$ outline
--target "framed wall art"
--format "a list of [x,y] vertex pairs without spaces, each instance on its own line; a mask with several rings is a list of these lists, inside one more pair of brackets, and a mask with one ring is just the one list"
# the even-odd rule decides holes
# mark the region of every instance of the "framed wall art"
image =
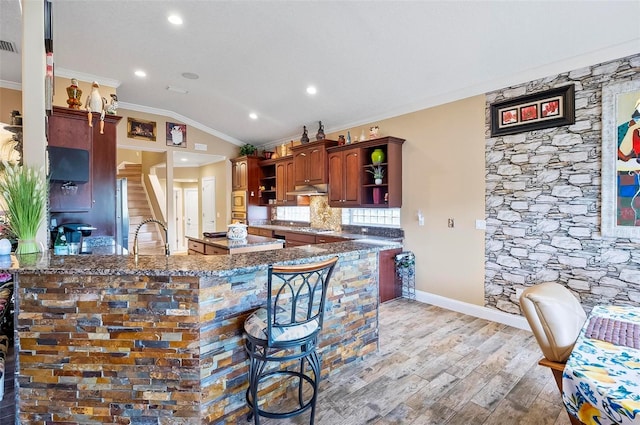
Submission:
[[575,88],[573,84],[566,86],[494,103],[490,106],[491,120],[491,137],[500,136],[570,124],[575,123]]
[[602,219],[602,236],[609,237],[640,238],[640,80],[635,80],[604,86],[602,92],[602,203],[601,211]]
[[156,141],[156,121],[150,121],[134,118],[128,117],[127,125],[127,137],[137,139],[142,139],[150,141]]
[[166,122],[166,142],[167,146],[181,147],[186,148],[187,146],[187,126],[184,124],[180,124],[176,123]]

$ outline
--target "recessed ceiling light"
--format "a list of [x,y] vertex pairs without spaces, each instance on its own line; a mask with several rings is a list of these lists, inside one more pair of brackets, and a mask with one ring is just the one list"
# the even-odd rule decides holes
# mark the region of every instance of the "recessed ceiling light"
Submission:
[[181,74],[184,78],[188,79],[195,80],[199,78],[199,75],[194,73],[189,72],[185,72]]
[[146,77],[147,73],[141,70],[136,70],[135,73],[136,76],[141,77]]
[[179,159],[181,160],[180,161],[184,162],[188,162],[188,158],[184,157],[183,157]]
[[258,118],[257,114],[252,112],[252,113],[249,114],[249,117],[254,120],[256,120]]
[[317,93],[317,91],[316,87],[312,86],[308,86],[306,90],[308,94],[313,95]]
[[183,22],[182,18],[180,16],[176,15],[171,15],[168,17],[168,21],[173,24],[176,25],[181,25]]

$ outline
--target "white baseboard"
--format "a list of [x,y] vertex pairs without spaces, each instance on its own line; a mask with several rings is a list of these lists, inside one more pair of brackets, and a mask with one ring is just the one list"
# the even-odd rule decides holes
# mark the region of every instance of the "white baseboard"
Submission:
[[530,327],[524,317],[507,313],[484,307],[452,299],[438,295],[422,291],[416,290],[416,300],[421,302],[438,306],[450,310],[480,318],[500,323],[524,330],[531,331]]

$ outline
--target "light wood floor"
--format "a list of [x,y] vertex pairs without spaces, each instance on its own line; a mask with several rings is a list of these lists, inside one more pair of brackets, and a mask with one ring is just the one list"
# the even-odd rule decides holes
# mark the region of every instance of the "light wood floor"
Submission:
[[[388,424],[417,425],[430,424],[445,425],[570,425],[550,369],[536,365],[542,354],[532,333],[421,303],[400,299],[383,304],[380,309],[380,351],[359,364],[348,367],[338,376],[322,381],[315,424],[324,425]],[[308,424],[309,414],[287,420],[261,420],[262,425]]]
[[[566,425],[570,424],[550,371],[536,364],[542,355],[531,333],[425,304],[400,299],[384,303],[380,309],[380,351],[358,364],[344,368],[343,373],[321,382],[316,425],[400,424],[405,425]],[[13,424],[10,405],[13,395],[12,384],[5,395],[0,424]],[[262,419],[262,425],[308,424],[308,413],[296,418],[281,421]]]

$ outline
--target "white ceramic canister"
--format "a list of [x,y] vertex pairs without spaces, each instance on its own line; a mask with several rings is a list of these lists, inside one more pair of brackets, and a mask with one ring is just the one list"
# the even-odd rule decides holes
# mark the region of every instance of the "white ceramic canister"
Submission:
[[227,236],[228,239],[237,240],[246,239],[247,235],[247,225],[239,223],[235,223],[237,224],[232,224],[228,225],[228,229]]

